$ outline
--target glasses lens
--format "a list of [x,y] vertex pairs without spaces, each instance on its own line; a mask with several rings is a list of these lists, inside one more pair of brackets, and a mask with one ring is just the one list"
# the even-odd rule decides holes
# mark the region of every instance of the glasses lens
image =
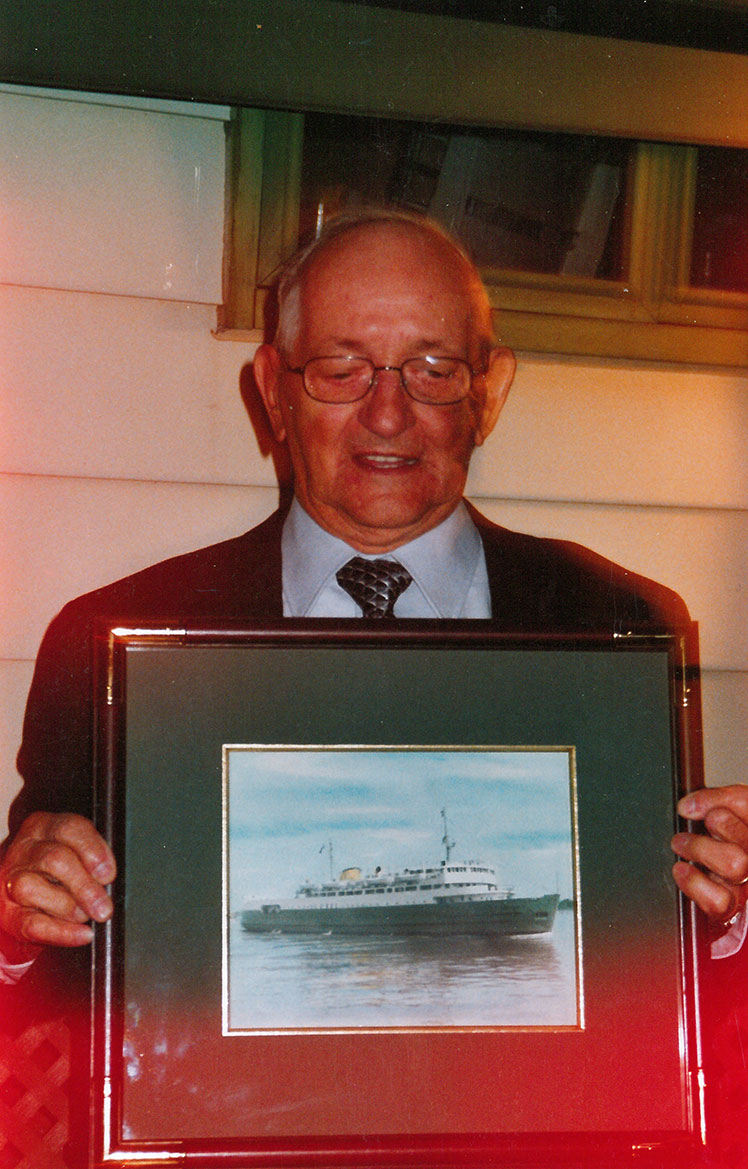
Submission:
[[316,358],[306,364],[304,372],[305,386],[311,397],[324,402],[352,402],[365,395],[370,385],[373,373],[373,365],[365,359],[341,356]]
[[455,358],[427,357],[407,360],[402,367],[402,375],[407,391],[414,399],[427,403],[446,404],[459,401],[469,393],[471,378],[471,370],[467,362]]

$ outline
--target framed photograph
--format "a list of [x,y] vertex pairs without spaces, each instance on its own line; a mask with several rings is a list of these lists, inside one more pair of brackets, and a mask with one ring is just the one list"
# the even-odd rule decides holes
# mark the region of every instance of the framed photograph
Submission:
[[[579,946],[577,839],[573,748],[359,747],[279,747],[233,745],[224,747],[225,855],[224,1035],[274,1030],[453,1027],[579,1027],[583,1008]],[[470,843],[458,853],[458,825]],[[447,815],[450,794],[458,805]]]
[[269,1167],[424,1167],[472,1165],[696,1166],[705,1142],[698,1002],[699,939],[669,875],[677,793],[690,787],[697,715],[679,638],[513,637],[487,632],[482,623],[401,622],[383,635],[366,623],[284,622],[282,628],[107,629],[101,635],[97,740],[98,822],[119,856],[115,918],[96,932],[92,1106],[94,1163]]

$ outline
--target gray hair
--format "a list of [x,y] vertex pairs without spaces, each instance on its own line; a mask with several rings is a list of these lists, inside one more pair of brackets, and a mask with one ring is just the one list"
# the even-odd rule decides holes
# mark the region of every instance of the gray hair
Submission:
[[276,286],[278,311],[278,317],[274,340],[275,347],[286,355],[290,352],[298,336],[301,320],[301,290],[304,276],[314,258],[341,236],[360,228],[375,224],[398,227],[406,226],[439,241],[453,252],[464,275],[465,286],[472,309],[471,326],[481,359],[485,359],[495,342],[490,302],[479,271],[461,244],[436,222],[424,216],[389,208],[370,208],[359,212],[338,214],[326,221],[316,238],[297,251],[285,265]]

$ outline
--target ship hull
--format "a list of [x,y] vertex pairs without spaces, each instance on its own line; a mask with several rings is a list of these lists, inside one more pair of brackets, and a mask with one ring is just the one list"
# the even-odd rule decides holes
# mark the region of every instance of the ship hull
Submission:
[[558,895],[551,894],[537,898],[513,898],[442,903],[411,904],[331,909],[320,908],[298,909],[267,905],[259,909],[245,909],[241,914],[241,925],[249,933],[285,932],[310,934],[329,933],[336,935],[381,935],[432,936],[469,935],[505,937],[548,933],[552,930],[559,899]]

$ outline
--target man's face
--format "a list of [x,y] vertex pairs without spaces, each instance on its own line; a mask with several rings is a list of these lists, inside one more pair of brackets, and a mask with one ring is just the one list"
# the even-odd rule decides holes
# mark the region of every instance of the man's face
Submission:
[[[492,382],[488,403],[484,378],[474,380],[474,394],[456,404],[436,406],[414,402],[404,391],[397,370],[380,371],[366,397],[350,404],[325,404],[311,399],[304,390],[301,375],[289,372],[273,350],[263,346],[255,361],[256,376],[277,436],[287,438],[295,476],[295,495],[318,524],[359,550],[372,553],[393,549],[437,525],[450,514],[462,497],[471,453],[489,431],[496,416],[495,388]],[[470,307],[460,269],[450,249],[423,233],[400,227],[366,225],[339,238],[313,260],[302,284],[300,329],[286,364],[299,368],[313,357],[346,354],[367,357],[377,366],[399,366],[407,359],[428,354],[458,357],[477,365],[470,326]],[[514,368],[512,356],[503,350],[492,356],[492,367],[499,363],[507,391]]]

